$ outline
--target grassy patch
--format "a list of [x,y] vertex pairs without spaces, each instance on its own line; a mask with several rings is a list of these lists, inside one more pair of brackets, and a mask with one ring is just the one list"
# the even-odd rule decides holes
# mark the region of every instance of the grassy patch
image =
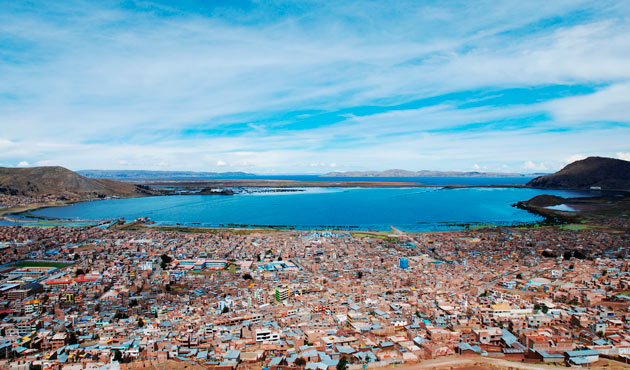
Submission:
[[350,234],[354,237],[370,238],[375,239],[381,240],[388,243],[397,244],[401,241],[397,238],[391,237],[387,235],[379,234],[375,233],[359,232],[351,232]]
[[366,237],[379,239],[383,239],[384,240],[389,238],[385,235],[376,234],[368,233],[353,232],[350,234],[354,237]]
[[272,229],[258,229],[220,228],[200,227],[178,226],[167,226],[159,225],[161,226],[152,225],[137,224],[120,227],[120,229],[125,230],[137,231],[154,230],[166,232],[175,232],[201,234],[205,233],[208,234],[212,234],[227,233],[237,235],[246,235],[258,233],[264,234],[289,232],[294,233],[296,232],[292,230]]
[[55,261],[48,262],[26,261],[22,262],[19,262],[13,265],[17,268],[32,267],[51,267],[60,268],[68,265],[67,263],[59,262],[53,262]]
[[598,229],[599,227],[594,225],[582,224],[569,224],[565,225],[560,225],[557,227],[561,229],[572,230],[589,230]]

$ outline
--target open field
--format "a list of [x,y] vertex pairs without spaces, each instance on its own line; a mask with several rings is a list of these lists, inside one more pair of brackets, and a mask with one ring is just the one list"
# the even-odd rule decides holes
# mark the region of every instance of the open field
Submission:
[[62,262],[57,262],[51,261],[51,262],[29,261],[25,261],[23,262],[19,262],[13,265],[14,266],[18,268],[29,267],[52,267],[59,268],[67,266],[69,264]]
[[177,226],[168,226],[152,225],[140,223],[128,226],[126,225],[118,228],[122,230],[137,231],[149,231],[153,230],[156,231],[175,232],[209,234],[230,233],[238,235],[263,234],[271,234],[286,233],[294,235],[300,231],[281,229],[266,229],[254,228],[250,229],[246,228],[211,228],[199,227]]
[[[450,356],[432,360],[428,360],[415,364],[390,366],[382,369],[410,370],[423,369],[437,369],[467,370],[486,369],[505,370],[509,369],[540,370],[559,369],[566,368],[565,364],[557,365],[538,363],[530,363],[514,362],[501,359],[477,356]],[[616,370],[627,369],[624,364],[616,361],[602,359],[593,365],[588,369],[609,369]]]

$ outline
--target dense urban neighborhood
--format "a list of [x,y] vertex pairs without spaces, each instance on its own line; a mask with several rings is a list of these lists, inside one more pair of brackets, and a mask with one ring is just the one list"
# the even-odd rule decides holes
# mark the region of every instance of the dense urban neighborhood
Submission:
[[221,370],[242,369],[365,369],[401,364],[418,364],[441,357],[499,359],[523,363],[550,363],[574,366],[599,364],[607,360],[621,365],[630,357],[630,263],[627,258],[630,239],[628,218],[613,218],[596,227],[513,227],[426,233],[384,233],[333,231],[288,231],[208,229],[204,232],[153,227],[122,229],[116,224],[76,227],[0,226],[0,360],[0,366],[10,369],[67,369],[148,368],[164,363]]

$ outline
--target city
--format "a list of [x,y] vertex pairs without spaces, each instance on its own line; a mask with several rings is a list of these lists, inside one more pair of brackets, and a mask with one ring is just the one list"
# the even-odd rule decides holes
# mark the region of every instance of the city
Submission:
[[406,234],[401,232],[389,234],[323,231],[214,230],[203,234],[154,230],[128,231],[103,227],[0,227],[2,316],[0,353],[5,368],[27,363],[45,368],[95,369],[117,360],[121,368],[139,368],[168,361],[216,369],[335,369],[343,358],[349,369],[375,368],[395,364],[416,364],[427,360],[460,356],[525,362],[589,365],[610,359],[624,361],[630,353],[630,262],[626,259],[630,236],[627,219],[615,219],[597,229],[572,230],[559,227],[496,228],[429,233]]

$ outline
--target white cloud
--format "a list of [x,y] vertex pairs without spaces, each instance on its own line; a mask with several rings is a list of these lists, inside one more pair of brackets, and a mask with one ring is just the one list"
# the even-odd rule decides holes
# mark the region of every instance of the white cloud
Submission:
[[581,122],[594,122],[609,121],[626,123],[630,125],[630,83],[620,83],[609,86],[591,94],[564,98],[551,101],[547,105],[551,112],[558,121]]
[[13,147],[14,145],[14,143],[9,140],[4,139],[0,138],[0,150],[8,150],[8,149]]
[[25,161],[22,161],[18,163],[17,167],[27,167],[29,166],[29,162]]
[[474,164],[473,169],[478,170],[481,168],[478,164]]
[[[410,3],[337,4],[311,3],[305,13],[270,19],[256,10],[241,15],[251,22],[232,23],[230,19],[180,12],[164,19],[152,11],[138,13],[126,8],[105,8],[105,3],[59,3],[52,13],[43,4],[14,14],[0,7],[0,33],[19,36],[11,41],[29,48],[3,48],[8,57],[0,60],[0,132],[0,162],[13,164],[24,159],[36,164],[46,160],[73,168],[115,168],[119,166],[205,170],[228,165],[259,172],[299,172],[310,170],[313,157],[324,167],[343,162],[344,169],[366,168],[453,169],[463,163],[477,163],[481,169],[498,157],[514,170],[520,170],[525,159],[535,167],[557,168],[563,161],[551,162],[545,158],[563,158],[575,148],[591,153],[613,153],[626,150],[630,137],[628,127],[612,130],[596,128],[580,132],[549,133],[544,130],[565,123],[600,121],[628,122],[630,102],[630,52],[626,45],[630,34],[626,8],[613,12],[599,3],[561,0],[463,5],[448,8]],[[397,104],[451,92],[518,87],[549,86],[559,84],[604,86],[592,94],[529,105],[518,102],[508,107],[461,108],[449,102],[412,109],[348,117],[345,121],[323,127],[282,130],[292,122],[270,120],[280,112],[307,111],[297,116],[306,119],[319,113],[365,105]],[[549,112],[555,121],[544,127],[503,130],[504,126],[461,132],[433,132],[473,123],[496,122]],[[594,15],[582,24],[563,24],[537,31],[530,26],[542,20],[585,9]],[[16,98],[1,101],[4,93]],[[29,61],[19,65],[11,60]]]
[[574,154],[570,156],[563,159],[562,162],[565,164],[573,163],[573,162],[585,159],[587,156],[580,154]]
[[625,161],[630,161],[630,152],[617,152],[616,154],[618,159],[627,160]]
[[547,170],[547,166],[542,162],[538,163],[539,164],[532,162],[534,161],[528,161],[524,163],[523,168],[527,170],[534,171],[543,171]]
[[59,165],[61,164],[57,162],[52,160],[39,160],[34,163],[35,166],[54,166]]

